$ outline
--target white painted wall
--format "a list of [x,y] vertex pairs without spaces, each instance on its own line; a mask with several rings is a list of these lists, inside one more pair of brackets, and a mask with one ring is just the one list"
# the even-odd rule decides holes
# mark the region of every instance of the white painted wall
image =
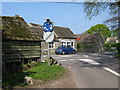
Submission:
[[66,44],[67,46],[67,42],[70,43],[68,42],[73,42],[73,48],[76,49],[76,40],[74,39],[57,39],[61,42],[66,42],[65,46]]

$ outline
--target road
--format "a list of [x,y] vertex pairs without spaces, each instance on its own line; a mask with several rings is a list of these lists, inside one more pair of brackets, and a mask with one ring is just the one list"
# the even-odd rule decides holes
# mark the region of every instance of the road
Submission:
[[118,65],[118,60],[113,57],[110,55],[103,54],[97,53],[78,53],[76,54],[57,55],[51,55],[54,59],[58,60],[63,66],[70,68],[71,71],[74,79],[78,88],[117,88],[119,87],[118,82],[119,75],[118,72],[119,69],[117,63]]

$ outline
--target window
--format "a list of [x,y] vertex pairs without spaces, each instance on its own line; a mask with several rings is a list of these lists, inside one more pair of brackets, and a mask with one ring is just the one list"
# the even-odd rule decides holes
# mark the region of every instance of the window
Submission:
[[71,45],[71,43],[69,42],[67,42],[67,46]]
[[69,46],[73,47],[73,42],[62,42],[62,46]]
[[49,48],[54,48],[54,42],[49,42]]
[[71,46],[73,47],[73,42],[71,42]]
[[66,46],[66,42],[62,42],[62,46]]

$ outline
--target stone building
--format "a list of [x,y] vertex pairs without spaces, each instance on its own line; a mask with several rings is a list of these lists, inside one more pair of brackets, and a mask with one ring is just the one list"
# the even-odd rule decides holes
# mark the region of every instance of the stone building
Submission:
[[75,35],[77,39],[76,41],[77,45],[78,48],[77,48],[79,52],[89,53],[100,52],[104,51],[104,47],[103,44],[104,46],[104,41],[100,34],[96,33],[97,34],[77,34]]

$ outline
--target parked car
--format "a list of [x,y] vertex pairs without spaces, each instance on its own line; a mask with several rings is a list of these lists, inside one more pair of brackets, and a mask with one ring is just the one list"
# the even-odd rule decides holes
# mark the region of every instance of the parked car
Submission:
[[75,54],[76,52],[77,51],[70,46],[59,46],[55,51],[56,54],[63,54],[70,53]]

